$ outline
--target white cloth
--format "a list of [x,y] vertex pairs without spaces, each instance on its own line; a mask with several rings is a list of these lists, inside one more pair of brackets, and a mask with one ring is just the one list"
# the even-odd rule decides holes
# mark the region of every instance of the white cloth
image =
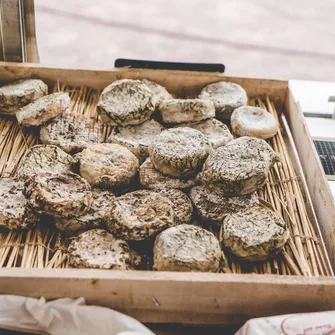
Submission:
[[320,335],[335,334],[335,311],[329,311],[327,312],[307,313],[283,315],[270,317],[258,318],[249,320],[235,335],[278,335],[282,334],[289,335]]
[[109,335],[153,335],[155,334],[138,321],[128,316],[113,310],[102,307],[85,305],[84,298],[73,299],[67,298],[46,302],[44,298],[37,299],[18,296],[6,295],[0,295],[0,328],[9,328],[38,331],[43,331],[53,335],[75,335],[90,334]]

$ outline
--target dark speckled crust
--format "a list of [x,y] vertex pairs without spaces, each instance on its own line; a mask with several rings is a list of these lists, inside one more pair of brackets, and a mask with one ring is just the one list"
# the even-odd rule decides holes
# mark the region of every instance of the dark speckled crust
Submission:
[[67,153],[75,153],[83,150],[90,144],[102,142],[102,124],[93,119],[80,114],[72,115],[69,114],[60,116],[52,120],[45,126],[41,127],[40,134],[40,139],[43,144],[49,144],[58,146]]
[[200,183],[200,179],[196,176],[197,177],[183,178],[174,178],[164,175],[157,170],[156,170],[151,161],[149,157],[140,167],[140,181],[143,186],[150,189],[155,189],[159,190],[164,189],[187,189]]
[[85,213],[90,209],[92,202],[91,186],[82,178],[78,175],[72,173],[56,174],[42,173],[30,177],[25,183],[24,194],[28,201],[30,206],[38,213],[44,213],[53,216],[67,218],[79,216]]
[[216,83],[210,84],[203,88],[203,89],[199,95],[199,98],[204,99],[209,99],[214,103],[216,111],[216,117],[220,120],[224,122],[229,122],[232,112],[238,107],[247,105],[248,98],[246,93],[244,89],[239,85],[234,83],[221,81]]
[[0,88],[0,114],[9,114],[13,115],[20,108],[27,105],[33,101],[37,99],[42,97],[48,93],[48,88],[46,84],[42,81],[38,79],[29,79],[27,80],[19,80],[5,85]]
[[203,133],[208,139],[210,143],[214,149],[218,148],[218,147],[226,145],[230,141],[234,139],[234,138],[229,129],[226,125],[218,120],[214,119],[210,119],[203,121],[199,122],[195,122],[185,123],[175,127],[189,127],[197,130]]
[[192,225],[181,225],[167,229],[160,234],[156,238],[154,246],[154,269],[160,271],[191,271],[214,272],[218,271],[221,255],[221,250],[219,242],[215,236],[210,232],[202,228]]
[[174,212],[175,220],[176,225],[185,224],[190,224],[193,212],[193,207],[191,201],[186,194],[179,190],[175,189],[164,189],[166,190],[161,190],[159,193],[166,197],[171,201]]
[[215,117],[215,108],[213,102],[209,100],[195,99],[173,99],[162,101],[159,107],[163,122],[168,123],[176,123],[193,122],[200,121]]
[[81,152],[75,155],[75,157],[78,161],[80,175],[88,181],[92,185],[100,188],[113,189],[123,188],[131,183],[134,179],[138,172],[139,166],[138,160],[134,154],[125,147],[118,144],[110,143],[102,143],[98,144],[94,144],[90,145]]
[[123,239],[139,241],[144,240],[159,233],[163,230],[172,226],[175,225],[173,208],[172,204],[168,198],[153,191],[145,190],[141,190],[126,194],[116,199],[111,214],[111,220],[108,224],[109,231]]
[[207,137],[199,131],[197,130],[186,127],[181,127],[179,128],[174,128],[163,131],[160,135],[157,136],[149,151],[151,161],[157,170],[163,174],[175,178],[193,176],[197,174],[208,156],[211,152],[212,148]]
[[0,178],[0,228],[5,228],[10,230],[15,229],[20,229],[29,228],[35,224],[39,221],[39,215],[31,210],[26,199],[23,194],[23,190],[24,186],[22,181],[16,179],[10,178]]
[[147,79],[143,79],[142,82],[143,83],[154,93],[152,100],[153,103],[156,107],[157,108],[161,101],[168,99],[173,99],[173,96],[167,91],[165,87],[162,86],[155,82],[151,81]]
[[62,173],[71,172],[72,165],[74,162],[73,157],[66,153],[56,146],[50,145],[35,145],[27,151],[21,160],[18,167],[16,172],[18,177],[24,180],[29,177],[38,173]]
[[205,186],[197,186],[192,188],[190,192],[190,197],[200,217],[204,220],[209,223],[221,225],[224,217],[229,214],[234,213],[240,210],[257,205],[259,204],[258,197],[256,192],[250,194],[233,197],[228,197],[224,196],[221,192],[214,191],[210,189]]
[[73,235],[83,231],[95,228],[106,228],[107,222],[110,221],[111,210],[113,207],[113,203],[115,200],[115,195],[111,192],[106,190],[96,189],[92,189],[93,202],[89,210],[84,214],[80,216],[72,218],[55,218],[55,225],[57,229],[64,233],[69,235]]
[[138,80],[124,79],[114,82],[105,88],[101,94],[98,104],[97,110],[100,115],[103,122],[113,126],[121,125],[122,126],[139,124],[149,119],[154,111],[154,105],[152,101],[154,94],[145,84]]
[[227,216],[224,220],[220,233],[220,240],[223,246],[240,258],[244,260],[253,261],[261,261],[274,256],[283,248],[289,237],[289,231],[286,224],[278,214],[265,207],[255,206]]
[[137,125],[122,127],[113,127],[112,132],[109,138],[108,137],[108,142],[115,143],[125,146],[128,149],[136,156],[141,165],[149,155],[149,148],[152,143],[157,135],[161,133],[165,128],[154,120],[149,120]]
[[274,163],[280,160],[279,154],[273,151],[270,145],[263,140],[250,137],[241,137],[230,142],[225,146],[217,149],[210,155],[203,166],[202,175],[203,182],[213,189],[218,190],[227,196],[234,196],[251,193],[262,187],[265,183],[270,169]]
[[28,105],[21,108],[16,112],[16,116],[18,123],[24,126],[38,126],[47,122],[47,121],[60,115],[68,110],[70,106],[70,100],[69,93],[62,92],[58,92],[40,98],[33,102]]
[[105,230],[98,229],[94,229],[85,232],[74,238],[71,242],[68,248],[69,260],[69,266],[77,268],[91,268],[104,269],[127,270],[132,269],[132,257],[127,242],[116,238]]

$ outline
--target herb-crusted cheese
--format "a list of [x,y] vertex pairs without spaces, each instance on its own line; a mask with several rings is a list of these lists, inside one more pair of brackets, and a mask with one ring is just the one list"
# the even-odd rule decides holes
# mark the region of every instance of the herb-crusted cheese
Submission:
[[219,269],[221,254],[221,248],[218,240],[211,232],[199,227],[191,225],[180,225],[168,229],[164,231],[156,237],[154,248],[154,269],[161,271],[190,271],[215,272]]

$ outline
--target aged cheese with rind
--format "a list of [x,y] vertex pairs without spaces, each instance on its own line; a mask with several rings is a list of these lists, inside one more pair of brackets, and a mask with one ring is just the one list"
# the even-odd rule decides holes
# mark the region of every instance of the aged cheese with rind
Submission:
[[151,81],[147,79],[143,79],[142,82],[143,83],[152,91],[154,95],[152,99],[153,104],[157,107],[158,107],[160,103],[164,100],[169,99],[173,99],[173,96],[168,92],[166,88],[161,85],[158,84],[158,83]]
[[38,99],[26,106],[22,107],[16,112],[16,116],[18,123],[24,126],[39,126],[45,123],[49,120],[54,118],[60,115],[68,110],[70,106],[70,100],[69,93],[62,92],[58,92],[42,97]]
[[179,128],[174,128],[163,131],[160,135],[157,136],[149,151],[151,161],[156,169],[163,174],[175,178],[193,176],[197,174],[208,156],[211,152],[212,148],[207,137],[199,131],[197,130],[186,127],[181,127]]
[[247,106],[243,106],[238,108],[233,111],[231,118],[231,123],[232,129],[235,134],[239,136],[249,136],[258,138],[263,139],[268,139],[272,137],[277,133],[278,129],[278,123],[274,116],[264,109],[257,107]]
[[214,103],[216,111],[216,117],[220,120],[224,122],[229,122],[232,112],[238,107],[247,105],[248,100],[246,92],[240,85],[229,82],[222,81],[214,83],[205,86],[199,95],[199,98],[204,99],[209,99]]
[[35,175],[26,180],[24,192],[30,206],[38,213],[44,213],[54,217],[68,218],[80,216],[87,212],[90,208],[93,200],[90,185],[85,180],[78,175],[73,173],[54,174],[46,173],[41,173],[36,175]]
[[287,225],[279,215],[268,208],[260,206],[256,206],[228,215],[224,220],[220,232],[220,241],[223,247],[227,249],[240,258],[244,260],[253,261],[261,261],[274,256],[281,251],[283,247],[288,240],[289,236],[289,231]]
[[187,127],[195,129],[203,133],[208,139],[210,143],[214,149],[225,145],[229,142],[234,139],[234,138],[229,129],[226,125],[218,120],[213,118],[214,119],[209,119],[204,121],[198,122],[193,122],[181,124],[181,125],[175,127]]
[[147,190],[141,190],[128,193],[115,199],[111,215],[111,220],[108,224],[109,231],[123,239],[128,240],[133,240],[138,241],[145,240],[152,236],[156,235],[165,229],[175,225],[175,222],[173,206],[168,198],[156,192]]
[[220,243],[216,237],[210,232],[202,228],[192,225],[179,225],[168,229],[159,234],[156,238],[154,246],[154,269],[160,271],[189,271],[212,272],[218,271],[220,265],[221,253]]
[[103,122],[113,126],[123,126],[139,124],[149,119],[154,111],[154,105],[152,100],[155,94],[143,83],[139,80],[123,79],[114,82],[108,86],[102,91],[98,104],[98,112]]
[[48,93],[48,87],[42,80],[36,79],[28,79],[26,80],[18,80],[5,85],[0,88],[0,114],[6,114],[13,115],[20,108],[44,96]]
[[68,154],[56,146],[52,145],[36,145],[31,148],[27,150],[25,154],[22,158],[19,164],[16,172],[18,177],[24,179],[39,173],[54,173],[59,174],[69,172],[71,172],[72,166],[74,162],[73,158]]
[[201,219],[211,223],[220,225],[222,222],[224,217],[229,214],[234,213],[240,210],[254,206],[259,204],[258,196],[256,192],[249,194],[245,195],[241,195],[233,197],[227,197],[219,191],[214,191],[203,185],[192,188],[190,192],[190,197]]
[[149,155],[149,148],[158,134],[160,134],[165,128],[154,120],[149,120],[137,125],[122,127],[116,127],[112,129],[112,132],[107,142],[116,143],[124,146],[130,150],[138,159],[141,165]]
[[176,225],[185,224],[190,224],[193,212],[193,207],[191,201],[185,193],[179,190],[175,189],[164,189],[160,191],[159,192],[159,193],[166,197],[171,201],[174,212],[175,221]]
[[115,201],[115,196],[111,191],[94,188],[92,192],[93,201],[89,210],[84,214],[77,217],[69,218],[64,218],[60,217],[55,219],[55,225],[57,229],[66,234],[71,235],[77,234],[79,232],[95,228],[106,228],[107,222],[110,220],[111,210],[113,206],[113,202]]
[[218,190],[227,196],[234,196],[251,193],[262,187],[265,183],[270,169],[274,163],[280,160],[280,155],[274,151],[268,143],[264,140],[251,137],[241,137],[230,142],[225,146],[217,148],[208,158],[203,166],[202,175],[202,181],[214,190]]
[[187,189],[200,183],[198,176],[194,177],[182,178],[175,178],[164,175],[157,170],[153,165],[150,158],[147,158],[144,163],[140,167],[140,171],[139,175],[141,184],[145,187],[151,189],[157,190],[166,189]]
[[68,248],[69,262],[69,266],[77,268],[90,268],[103,269],[126,270],[132,269],[132,261],[130,251],[127,242],[116,238],[105,230],[99,229],[95,229],[84,232],[72,240]]
[[204,120],[215,117],[215,108],[213,102],[209,100],[197,99],[172,99],[168,100],[164,100],[160,103],[159,108],[162,118],[164,123],[176,123],[195,122]]
[[40,139],[43,144],[49,144],[58,146],[67,153],[76,153],[86,148],[90,144],[102,142],[102,124],[94,119],[78,114],[66,114],[52,120],[47,124],[41,127],[40,134]]
[[23,181],[17,179],[9,178],[0,178],[0,228],[5,228],[11,230],[16,229],[20,229],[29,228],[38,223],[40,216],[31,209],[23,193],[24,185]]
[[88,181],[90,185],[107,189],[118,188],[129,185],[137,174],[139,167],[139,162],[135,155],[125,147],[118,144],[106,143],[99,144],[94,144],[90,145],[81,152],[75,155],[75,157],[78,161],[80,175]]

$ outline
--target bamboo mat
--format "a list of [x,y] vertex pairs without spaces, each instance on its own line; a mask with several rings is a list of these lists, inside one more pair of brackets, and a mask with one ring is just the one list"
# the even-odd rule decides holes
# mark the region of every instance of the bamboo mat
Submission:
[[[291,237],[281,254],[269,261],[252,263],[240,261],[229,253],[223,252],[223,262],[220,272],[241,273],[247,273],[252,272],[260,274],[268,273],[273,274],[313,276],[329,276],[330,272],[321,244],[306,211],[304,196],[288,153],[289,151],[285,143],[283,131],[281,129],[274,138],[269,141],[274,150],[281,154],[282,160],[271,169],[267,183],[259,192],[262,202],[270,206],[280,214],[289,226]],[[66,242],[53,227],[43,227],[39,226],[27,231],[0,231],[0,267],[47,268],[62,268],[67,267]],[[0,177],[14,176],[18,164],[26,149],[38,143],[38,133],[27,130],[22,130],[14,120],[0,119]],[[71,99],[71,112],[83,114],[97,120],[96,105],[101,91],[99,91],[83,87],[77,88],[69,87],[58,83],[50,91],[66,91],[70,93]],[[278,119],[277,113],[273,103],[269,98],[252,100],[250,104],[265,108]],[[103,133],[105,139],[109,136],[111,129],[104,125]],[[217,234],[214,227],[210,229]]]

